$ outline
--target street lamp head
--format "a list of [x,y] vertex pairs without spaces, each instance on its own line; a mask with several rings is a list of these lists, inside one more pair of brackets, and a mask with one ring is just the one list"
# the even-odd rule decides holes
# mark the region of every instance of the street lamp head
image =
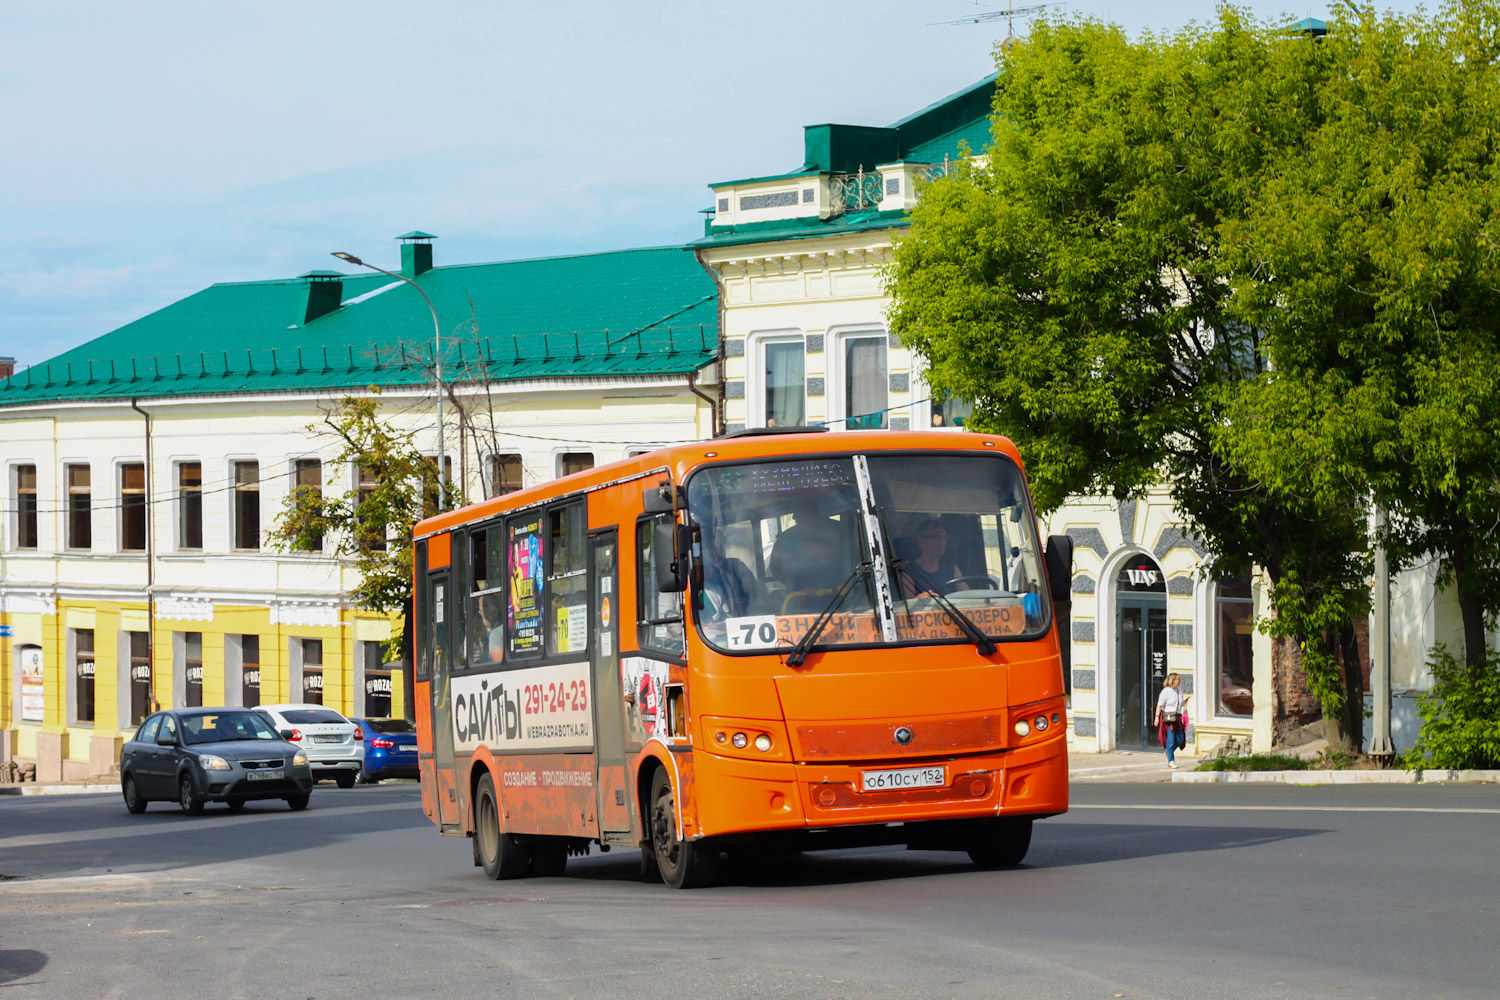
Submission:
[[363,261],[357,255],[346,252],[332,252],[332,255],[344,261],[357,266],[365,266]]

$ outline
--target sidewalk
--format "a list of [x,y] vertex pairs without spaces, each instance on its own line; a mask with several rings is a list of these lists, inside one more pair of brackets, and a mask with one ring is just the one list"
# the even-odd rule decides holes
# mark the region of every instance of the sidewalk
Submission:
[[122,794],[117,773],[83,781],[69,782],[29,782],[0,784],[0,796],[68,795],[85,794]]
[[1101,780],[1111,782],[1167,782],[1176,774],[1196,767],[1200,758],[1187,756],[1181,753],[1177,755],[1180,771],[1175,772],[1167,768],[1164,752],[1142,752],[1111,751],[1100,753],[1068,753],[1070,780]]

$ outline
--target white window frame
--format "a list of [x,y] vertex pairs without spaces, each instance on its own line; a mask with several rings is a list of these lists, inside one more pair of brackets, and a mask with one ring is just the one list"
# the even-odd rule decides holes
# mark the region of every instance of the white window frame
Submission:
[[[58,551],[62,553],[96,553],[101,551],[98,545],[99,535],[97,521],[98,507],[96,479],[93,474],[93,462],[88,457],[64,458],[58,465],[58,493],[59,501],[56,505],[58,512]],[[90,544],[88,548],[79,548],[72,545],[70,534],[71,508],[71,494],[68,473],[70,467],[80,465],[89,469],[90,525]]]
[[848,340],[878,337],[885,341],[886,359],[886,380],[885,389],[886,429],[889,428],[892,415],[889,382],[891,371],[891,350],[889,346],[889,333],[884,325],[874,323],[852,325],[830,329],[826,335],[825,348],[826,353],[825,396],[827,408],[825,418],[829,431],[851,430],[845,421],[851,414],[846,413],[847,401],[844,386],[846,376],[845,345]]
[[553,474],[552,479],[559,479],[566,474],[562,469],[562,457],[566,454],[589,454],[593,459],[595,469],[600,465],[598,452],[592,448],[583,448],[576,445],[553,448],[551,455],[551,467]]
[[[42,544],[42,522],[41,484],[43,464],[34,460],[19,458],[7,462],[5,482],[6,493],[3,502],[3,508],[8,512],[0,529],[3,534],[3,552],[34,552],[39,554],[46,550]],[[33,468],[37,481],[36,491],[37,545],[32,549],[20,549],[19,544],[19,524],[20,518],[19,495],[19,469],[22,465]]]
[[[170,526],[171,534],[171,545],[169,551],[193,554],[208,551],[207,520],[207,506],[204,501],[207,492],[206,471],[208,464],[202,457],[184,455],[172,457],[169,461],[171,476],[170,486],[171,506]],[[182,547],[183,523],[181,505],[181,467],[186,464],[198,464],[200,469],[199,502],[200,536],[200,546],[196,548]]]
[[745,380],[746,428],[763,428],[767,426],[765,373],[766,369],[766,349],[768,345],[796,342],[802,344],[804,361],[803,384],[804,424],[808,418],[809,403],[806,391],[807,368],[806,335],[804,330],[797,328],[784,328],[769,330],[755,331],[747,335],[745,352],[746,366]]
[[[145,467],[147,463],[144,457],[127,456],[114,458],[112,478],[113,501],[111,515],[113,526],[114,552],[135,555],[142,557],[151,549],[151,533],[153,528],[151,499],[149,490],[145,491],[146,500],[145,519],[145,545],[144,549],[130,550],[124,549],[124,523],[125,513],[124,504],[125,496],[123,486],[123,467],[128,464],[139,464]],[[145,482],[150,483],[150,468],[144,468]]]
[[[225,526],[224,551],[248,556],[265,553],[266,522],[265,514],[268,507],[266,485],[268,481],[266,474],[267,463],[259,455],[231,455],[226,457],[224,464],[225,483],[223,509]],[[242,549],[236,546],[238,526],[235,514],[235,501],[238,492],[235,465],[242,462],[253,462],[257,464],[259,504],[259,516],[258,547],[254,549]],[[206,536],[204,550],[208,550]]]

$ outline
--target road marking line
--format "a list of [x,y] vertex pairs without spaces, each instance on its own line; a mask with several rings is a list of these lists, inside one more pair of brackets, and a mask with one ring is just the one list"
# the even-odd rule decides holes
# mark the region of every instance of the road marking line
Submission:
[[1075,804],[1070,806],[1070,811],[1088,809],[1154,811],[1236,811],[1265,812],[1347,812],[1402,813],[1476,814],[1500,815],[1500,808],[1387,807],[1343,806],[1280,806],[1171,804],[1151,805],[1105,804]]

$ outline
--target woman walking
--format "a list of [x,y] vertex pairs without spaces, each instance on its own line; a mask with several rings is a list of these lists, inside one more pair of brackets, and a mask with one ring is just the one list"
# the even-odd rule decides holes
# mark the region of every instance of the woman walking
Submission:
[[1174,753],[1186,745],[1186,723],[1183,710],[1185,698],[1180,689],[1181,677],[1176,673],[1170,673],[1159,696],[1156,711],[1156,724],[1160,740],[1165,749],[1168,768],[1178,769]]

